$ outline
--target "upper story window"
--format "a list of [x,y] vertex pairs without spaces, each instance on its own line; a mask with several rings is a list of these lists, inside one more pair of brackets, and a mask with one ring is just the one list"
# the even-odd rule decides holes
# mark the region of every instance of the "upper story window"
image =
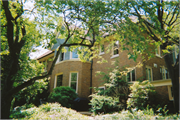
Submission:
[[60,52],[60,54],[56,62],[56,63],[66,60],[74,59],[78,59],[79,55],[78,57],[77,50],[78,48],[71,52],[72,51],[69,51],[67,47],[65,49],[68,51],[64,52]]
[[113,46],[113,55],[115,55],[119,54],[119,41],[116,41]]
[[105,48],[104,50],[104,45],[100,45],[99,52],[100,50],[100,55],[103,54],[104,54]]
[[153,79],[153,77],[152,68],[147,66],[146,66],[146,79],[150,81],[154,80]]
[[159,79],[169,79],[170,78],[169,73],[167,69],[167,67],[166,69],[163,65],[161,68],[160,66],[160,76],[161,78]]
[[63,52],[61,52],[60,55],[59,61],[63,61],[65,57],[65,53]]
[[159,56],[160,58],[161,54],[161,50],[159,45],[155,50],[156,57],[157,56]]
[[177,57],[179,53],[179,49],[177,45],[176,44],[173,50],[173,58],[174,64],[176,61]]
[[114,58],[119,56],[119,41],[116,41],[113,45],[112,54],[114,55],[110,58]]
[[77,90],[78,80],[78,73],[76,72],[71,72],[70,75],[70,79],[69,86],[76,91],[76,94],[77,92],[78,88]]
[[71,52],[70,57],[72,59],[77,59],[78,58],[77,49],[75,49],[75,50]]
[[126,78],[127,82],[131,82],[135,81],[135,69],[131,71],[127,74]]

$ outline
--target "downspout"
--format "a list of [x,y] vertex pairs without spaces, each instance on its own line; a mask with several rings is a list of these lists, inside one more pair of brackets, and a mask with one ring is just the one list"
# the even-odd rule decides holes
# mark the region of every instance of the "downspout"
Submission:
[[92,58],[91,62],[90,75],[90,96],[92,93],[92,77],[93,65],[93,60]]

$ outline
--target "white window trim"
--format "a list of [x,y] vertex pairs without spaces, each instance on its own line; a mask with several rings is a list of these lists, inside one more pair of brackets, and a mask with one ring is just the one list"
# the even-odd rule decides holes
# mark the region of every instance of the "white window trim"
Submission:
[[[101,88],[99,89],[103,88],[105,90],[106,89],[105,86],[100,86],[97,88]],[[100,90],[97,91],[100,92]],[[105,96],[105,93],[104,94]]]
[[[101,49],[101,45],[99,45],[99,55],[102,55],[106,53],[104,52],[102,52]],[[104,45],[103,44],[103,46],[104,46]]]
[[113,55],[111,58],[111,59],[115,58],[119,56],[119,54],[115,54],[117,55]]
[[100,86],[97,88],[103,88],[105,91],[105,86]]
[[171,89],[172,85],[166,87],[168,87],[168,90],[169,100],[172,101],[174,100],[174,96],[173,98]]
[[[131,71],[130,72],[130,81],[127,82],[135,82],[136,80],[136,69],[134,69]],[[134,70],[135,72],[135,81],[132,81],[132,71]],[[126,82],[127,80],[127,74],[126,76]]]
[[[60,54],[62,54],[62,52],[59,54],[58,58],[55,64],[62,62],[62,61],[59,61],[60,60]],[[65,59],[65,53],[64,53],[64,59]],[[63,61],[64,61],[64,60]]]
[[[165,69],[166,71],[167,68],[164,66],[160,66],[161,69],[162,67],[161,75],[162,73],[162,79],[165,80],[170,78],[167,78]],[[163,74],[165,74],[164,77],[165,75],[165,79],[163,79]],[[168,71],[168,75],[169,77],[169,73]],[[164,72],[165,73],[162,72],[163,70]]]
[[[146,68],[150,68],[151,72],[151,76],[152,80],[150,81],[153,81],[153,72],[152,67],[148,66],[146,66]],[[149,79],[148,78],[148,80],[149,80]]]
[[78,54],[78,58],[72,58],[72,51],[70,51],[70,59],[79,59],[79,55]]
[[64,73],[60,72],[62,73],[59,73],[55,75],[54,84],[54,88],[58,87],[57,86],[57,77],[58,75],[62,75]]
[[70,72],[69,83],[69,87],[71,87],[71,73],[77,73],[77,77],[76,86],[76,93],[78,93],[78,72],[76,71],[72,71]]
[[[119,53],[114,55],[114,44],[113,42],[112,49],[112,55],[111,59],[114,58],[118,57],[119,55]],[[118,53],[119,51],[119,40],[118,42]],[[116,40],[115,44],[117,42]]]
[[178,52],[176,52],[178,48],[178,46],[176,44],[174,49],[175,55],[175,57],[177,60]]
[[156,49],[158,50],[158,53],[156,53],[156,56],[162,58],[161,55],[161,50],[159,45]]

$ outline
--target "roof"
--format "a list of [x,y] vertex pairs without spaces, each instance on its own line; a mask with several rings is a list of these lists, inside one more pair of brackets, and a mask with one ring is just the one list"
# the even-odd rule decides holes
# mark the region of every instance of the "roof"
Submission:
[[37,60],[38,60],[47,56],[53,53],[54,53],[54,51],[50,51],[50,50],[46,52],[37,58]]

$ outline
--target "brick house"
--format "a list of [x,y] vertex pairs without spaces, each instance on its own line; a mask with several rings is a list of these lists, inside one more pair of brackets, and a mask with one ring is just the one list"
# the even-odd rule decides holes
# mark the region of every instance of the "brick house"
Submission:
[[[108,61],[107,63],[103,63],[101,64],[97,63],[98,59],[96,58],[93,59],[92,70],[92,81],[91,80],[91,62],[87,61],[88,62],[81,62],[79,58],[78,57],[77,51],[68,51],[65,53],[61,52],[56,63],[51,76],[50,83],[50,92],[52,92],[53,88],[57,87],[58,86],[69,86],[73,88],[75,90],[79,97],[86,98],[90,95],[90,87],[94,87],[98,87],[105,90],[105,86],[101,83],[105,82],[101,79],[102,77],[101,75],[97,76],[96,73],[98,71],[102,71],[106,73],[108,73],[108,69],[106,68],[113,68],[113,65],[111,65],[111,62],[118,60],[119,62],[119,66],[122,67],[126,65],[130,67],[136,66],[138,62],[141,62],[144,64],[140,67],[137,67],[133,70],[127,75],[127,80],[130,84],[137,80],[146,80],[148,79],[155,87],[158,94],[160,95],[164,102],[168,103],[169,101],[173,101],[173,96],[171,90],[172,84],[166,67],[165,62],[161,55],[161,51],[158,47],[155,52],[156,56],[153,58],[145,62],[142,62],[143,60],[142,61],[142,56],[138,56],[137,61],[136,63],[133,59],[128,59],[127,55],[128,51],[119,51],[119,44],[117,41],[113,46],[113,48],[110,53],[105,53],[104,48],[107,48],[109,44],[108,42],[104,42],[104,44],[100,46],[99,47],[99,56],[101,56]],[[36,59],[40,62],[46,62],[46,69],[49,70],[52,62],[47,60],[54,57],[54,51],[49,51]],[[174,52],[174,57],[176,57],[178,53]]]

